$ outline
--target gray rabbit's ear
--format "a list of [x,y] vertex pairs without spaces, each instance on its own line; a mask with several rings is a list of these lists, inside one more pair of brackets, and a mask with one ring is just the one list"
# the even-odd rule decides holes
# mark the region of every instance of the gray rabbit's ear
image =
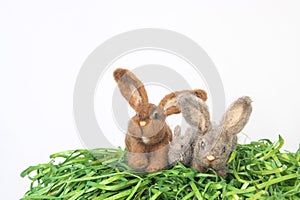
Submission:
[[178,124],[174,129],[174,138],[179,138],[181,134],[181,128]]
[[194,95],[187,93],[183,93],[178,96],[180,108],[183,116],[187,122],[189,124],[194,127],[197,127],[200,131],[201,133],[205,133],[208,129],[209,128],[211,123],[210,120],[210,116],[207,105],[205,103],[202,99]]
[[193,143],[193,142],[195,138],[195,133],[194,129],[190,128],[189,127],[186,131],[185,135],[184,136],[185,144],[189,144]]
[[223,125],[224,132],[228,134],[236,134],[240,132],[244,127],[248,121],[252,111],[251,101],[250,97],[244,96],[235,101],[229,108],[225,114],[221,125]]
[[164,112],[165,115],[168,116],[173,114],[177,114],[181,112],[180,105],[179,107],[178,100],[178,96],[181,94],[190,94],[198,97],[204,100],[204,102],[207,98],[207,95],[205,91],[200,89],[197,89],[193,90],[185,90],[173,92],[167,95],[160,101],[159,106],[163,108]]
[[130,71],[126,69],[123,69],[119,68],[115,70],[113,74],[114,78],[117,83],[121,93],[125,99],[129,102],[130,106],[137,112],[142,104],[147,104],[148,102],[148,97],[146,91],[142,82]]

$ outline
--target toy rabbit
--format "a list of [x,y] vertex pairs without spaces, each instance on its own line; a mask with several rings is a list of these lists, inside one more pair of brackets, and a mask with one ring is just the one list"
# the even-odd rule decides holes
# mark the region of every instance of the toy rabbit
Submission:
[[196,138],[197,132],[190,129],[187,130],[184,136],[181,136],[181,128],[179,125],[174,128],[174,134],[172,142],[170,144],[168,155],[169,163],[170,165],[174,165],[178,162],[180,162],[184,165],[186,166],[190,166],[191,165],[193,150],[194,146],[193,146],[195,138]]
[[200,172],[204,172],[208,168],[213,168],[220,176],[225,177],[227,173],[227,164],[230,154],[237,145],[237,135],[244,127],[248,121],[249,118],[252,111],[251,100],[249,97],[245,96],[236,100],[228,109],[219,125],[215,125],[211,123],[208,108],[202,99],[190,94],[181,94],[178,98],[179,104],[184,118],[191,127],[187,131],[195,132],[196,136],[196,140],[194,142],[194,147],[191,166]]
[[205,100],[207,99],[206,92],[202,90],[187,90],[179,92],[174,92],[167,95],[161,100],[158,106],[155,105],[148,102],[148,98],[147,93],[143,84],[133,73],[126,69],[117,68],[113,73],[115,81],[117,82],[121,93],[135,111],[136,115],[132,117],[128,124],[128,128],[125,139],[125,142],[127,153],[126,159],[128,163],[133,169],[150,173],[160,170],[168,165],[168,146],[172,139],[172,134],[170,129],[166,122],[166,117],[172,114],[180,113],[176,96],[182,93],[189,93]]

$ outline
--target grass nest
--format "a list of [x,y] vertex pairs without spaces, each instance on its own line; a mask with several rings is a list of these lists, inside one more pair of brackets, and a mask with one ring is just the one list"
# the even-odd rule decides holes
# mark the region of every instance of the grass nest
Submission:
[[104,199],[108,200],[123,199],[178,199],[182,200],[189,199],[294,199],[300,199],[300,147],[295,153],[289,152],[280,152],[284,140],[279,135],[279,140],[274,143],[266,139],[252,142],[249,144],[240,144],[232,153],[228,162],[229,168],[228,175],[226,179],[217,176],[213,170],[209,170],[209,173],[199,173],[193,169],[186,167],[179,163],[174,167],[151,174],[141,174],[132,172],[124,161],[124,152],[121,148],[117,149],[107,149],[103,148],[92,150],[71,150],[53,154],[49,163],[29,167],[21,173],[21,177],[27,177],[31,180],[30,188],[21,199],[66,199],[70,200],[87,199],[99,200]]

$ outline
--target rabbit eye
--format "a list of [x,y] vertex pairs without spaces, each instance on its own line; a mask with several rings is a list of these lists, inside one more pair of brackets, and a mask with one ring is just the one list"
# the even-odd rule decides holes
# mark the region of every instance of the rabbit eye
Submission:
[[226,150],[225,145],[222,149],[222,154],[225,153]]
[[158,112],[154,112],[153,114],[153,118],[156,119],[160,118],[159,117],[159,113]]
[[185,147],[183,146],[185,145],[181,145],[181,148]]
[[203,140],[201,143],[202,144],[200,144],[202,149],[204,149],[205,148],[205,144]]

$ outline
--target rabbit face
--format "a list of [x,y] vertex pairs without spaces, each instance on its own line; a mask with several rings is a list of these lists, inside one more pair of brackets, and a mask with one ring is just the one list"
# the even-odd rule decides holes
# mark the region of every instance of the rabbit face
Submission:
[[236,147],[237,141],[237,136],[232,134],[232,136],[222,132],[222,128],[218,127],[213,127],[209,129],[205,135],[199,136],[195,145],[194,158],[195,162],[199,164],[203,169],[212,168],[216,170],[216,171],[225,169],[227,165],[227,161],[232,150]]
[[252,111],[251,100],[249,97],[242,97],[235,101],[228,109],[219,125],[212,125],[210,121],[209,111],[205,103],[200,98],[187,94],[182,94],[179,98],[179,102],[183,116],[190,125],[198,130],[198,136],[193,154],[192,166],[200,172],[204,172],[208,168],[212,168],[216,170],[218,174],[224,177],[226,175],[227,167],[227,161],[232,150],[236,147],[237,141],[237,134],[243,129],[247,122]]
[[136,115],[129,121],[128,130],[128,134],[136,138],[145,144],[154,144],[158,142],[159,142],[159,140],[164,138],[163,136],[165,131],[165,127],[168,125],[165,122],[166,116],[165,116],[161,107],[157,106],[153,104],[146,104],[141,107],[138,111]]
[[198,131],[191,128],[188,129],[184,135],[185,136],[181,136],[181,128],[180,126],[176,126],[174,130],[174,136],[172,141],[170,145],[169,154],[168,152],[169,160],[169,164],[174,165],[178,162],[180,162],[185,165],[188,166],[190,163],[192,159],[193,145],[195,137],[195,133]]
[[169,152],[172,152],[172,154],[169,153],[169,164],[172,165],[176,164],[177,162],[181,162],[182,164],[187,165],[190,163],[192,154],[192,149],[191,147],[184,144],[179,144],[179,143],[170,147]]

